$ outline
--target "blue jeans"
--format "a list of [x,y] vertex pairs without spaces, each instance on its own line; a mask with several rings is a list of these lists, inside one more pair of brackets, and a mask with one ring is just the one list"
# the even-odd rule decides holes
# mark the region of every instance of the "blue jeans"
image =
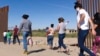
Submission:
[[53,37],[55,36],[47,36],[47,41],[48,45],[53,46]]
[[7,36],[4,36],[4,43],[7,43]]
[[27,32],[23,32],[23,47],[26,52],[27,50],[27,37],[29,36],[29,32],[25,31]]
[[14,35],[13,38],[13,44],[17,43],[16,42],[16,39],[20,45],[20,41],[18,35]]
[[63,41],[65,37],[65,32],[64,34],[60,34],[58,35],[59,39],[58,41],[59,43],[59,48],[64,47],[62,48],[66,49],[66,46]]
[[78,44],[80,48],[80,52],[79,56],[84,56],[83,52],[84,53],[85,50],[89,55],[90,53],[90,56],[95,56],[95,54],[93,53],[85,46],[84,45],[85,40],[87,35],[88,35],[89,31],[90,30],[83,30],[79,29],[78,36]]
[[11,42],[11,38],[7,38],[8,44],[12,43]]

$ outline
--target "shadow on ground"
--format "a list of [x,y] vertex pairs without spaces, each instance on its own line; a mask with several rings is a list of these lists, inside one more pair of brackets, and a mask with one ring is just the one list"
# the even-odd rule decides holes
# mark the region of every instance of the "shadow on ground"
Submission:
[[78,44],[72,44],[69,46],[78,46]]
[[28,54],[35,53],[41,52],[47,50],[45,49],[41,49],[37,50],[33,50],[28,52]]
[[58,47],[53,47],[52,50],[58,50]]

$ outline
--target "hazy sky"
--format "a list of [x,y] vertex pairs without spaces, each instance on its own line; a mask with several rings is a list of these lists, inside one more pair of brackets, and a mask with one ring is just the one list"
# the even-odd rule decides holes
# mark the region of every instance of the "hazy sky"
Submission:
[[33,29],[37,29],[41,28],[40,29],[44,28],[48,26],[50,26],[51,23],[55,24],[55,28],[57,26],[58,22],[58,18],[61,17],[65,18],[65,21],[70,21],[68,25],[67,24],[67,28],[75,29],[76,27],[76,12],[73,7],[74,7],[74,2],[77,0],[0,0],[0,7],[7,6],[8,4],[9,8],[9,14],[8,27],[15,27],[13,26],[17,25],[19,26],[22,19],[22,15],[25,14],[29,14],[30,18],[29,16],[29,20],[33,21],[32,22],[32,25]]

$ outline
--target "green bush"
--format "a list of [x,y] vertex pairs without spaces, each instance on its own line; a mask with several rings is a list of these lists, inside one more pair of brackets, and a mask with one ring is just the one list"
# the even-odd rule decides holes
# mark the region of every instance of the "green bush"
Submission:
[[66,37],[77,37],[77,33],[69,33],[71,34],[66,34]]
[[[42,30],[38,30],[37,32],[36,30],[32,32],[33,37],[34,36],[41,37],[46,37],[46,32]],[[66,37],[77,37],[77,33],[73,33],[67,34],[66,32]],[[57,32],[53,35],[56,37],[58,37],[58,33]]]
[[32,34],[33,36],[40,37],[45,37],[46,36],[46,32],[44,31],[33,31]]
[[[46,37],[46,33],[45,30],[41,29],[43,30],[38,29],[40,30],[34,30],[32,31],[32,35],[36,37]],[[71,34],[66,33],[66,37],[72,37],[70,38],[77,37],[77,33],[69,33]],[[58,33],[57,32],[53,35],[56,37],[58,37]],[[20,36],[22,36],[22,33],[20,33]],[[12,32],[12,31],[11,30],[11,32]]]

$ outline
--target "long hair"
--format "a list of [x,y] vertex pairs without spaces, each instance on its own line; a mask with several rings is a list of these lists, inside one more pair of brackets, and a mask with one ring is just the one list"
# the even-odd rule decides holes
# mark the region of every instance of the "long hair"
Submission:
[[98,25],[100,25],[100,13],[98,12],[94,14],[94,23]]

